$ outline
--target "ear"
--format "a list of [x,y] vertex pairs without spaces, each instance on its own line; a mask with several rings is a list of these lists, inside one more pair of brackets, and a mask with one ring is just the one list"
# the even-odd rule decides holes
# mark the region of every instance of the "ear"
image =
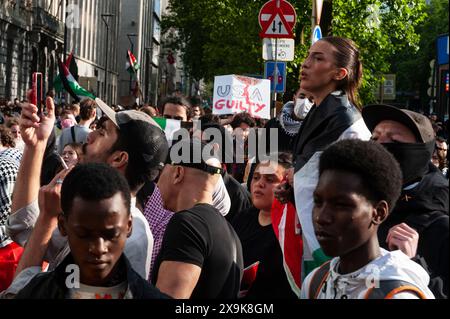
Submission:
[[335,80],[338,81],[339,81],[345,78],[348,74],[348,73],[347,69],[343,68],[338,68],[334,77]]
[[217,155],[220,149],[220,145],[217,143],[213,143],[212,145],[214,153],[217,153]]
[[129,157],[128,153],[124,151],[115,151],[108,159],[108,163],[111,167],[121,170],[119,169],[124,169],[128,163]]
[[58,227],[59,231],[63,237],[67,236],[66,225],[66,219],[62,212],[58,216]]
[[376,225],[380,225],[388,216],[389,212],[389,207],[387,202],[383,200],[376,204],[373,209],[372,223]]
[[178,184],[182,182],[184,178],[185,170],[182,166],[175,166],[174,172],[172,178],[174,184]]
[[127,238],[129,238],[131,236],[132,232],[132,222],[133,218],[131,212],[130,213],[128,217],[127,228]]

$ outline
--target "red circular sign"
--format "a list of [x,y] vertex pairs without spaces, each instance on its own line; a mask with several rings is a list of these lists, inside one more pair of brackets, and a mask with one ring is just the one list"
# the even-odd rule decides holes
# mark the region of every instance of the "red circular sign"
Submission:
[[267,2],[266,2],[260,10],[258,19],[261,27],[264,31],[268,26],[268,24],[272,21],[274,16],[278,13],[282,15],[291,32],[296,22],[296,15],[295,8],[288,2],[284,0],[272,0]]

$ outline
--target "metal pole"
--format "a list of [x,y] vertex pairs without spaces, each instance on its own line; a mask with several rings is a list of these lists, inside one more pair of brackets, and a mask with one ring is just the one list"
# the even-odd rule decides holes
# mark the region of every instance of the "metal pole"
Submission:
[[311,31],[313,31],[316,25],[317,20],[316,5],[316,1],[314,0],[312,0],[312,8],[311,25]]
[[[131,96],[132,88],[132,73],[130,72],[129,88],[130,94]],[[129,38],[131,45],[131,52],[134,56],[134,44],[131,40],[130,38]]]
[[[64,41],[62,57],[62,63],[66,63],[67,43],[68,32],[67,27],[67,18],[68,14],[67,10],[68,4],[68,0],[66,0],[65,3],[65,10],[64,29]],[[62,88],[62,90],[59,94],[59,96],[60,100],[63,96],[64,98],[64,100],[67,104],[67,99],[66,94],[64,88]],[[59,3],[62,4],[62,2]],[[60,76],[62,76],[61,73]]]
[[108,81],[108,59],[109,51],[108,53],[109,35],[109,26],[105,18],[106,17],[112,17],[115,15],[113,14],[101,14],[102,19],[106,26],[106,33],[105,52],[105,74],[103,94],[104,99],[105,103],[108,103],[107,89]]
[[437,97],[436,96],[435,92],[437,92],[437,88],[436,90],[437,85],[436,81],[437,77],[436,70],[436,63],[435,59],[433,64],[432,71],[432,76],[431,95],[431,106],[429,110],[429,113],[432,114],[435,110],[435,101]]
[[67,44],[67,38],[68,34],[67,27],[67,17],[68,13],[67,10],[68,4],[68,0],[66,0],[65,5],[65,12],[64,29],[64,37],[63,58],[63,62],[64,64],[66,60]]
[[106,103],[108,103],[107,100],[107,94],[108,70],[108,50],[109,32],[109,28],[107,24],[106,26],[106,30],[107,30],[106,34],[105,53],[105,59],[106,57],[105,64],[105,71],[104,90],[104,98]]
[[272,118],[276,116],[276,105],[277,95],[276,88],[278,80],[277,76],[278,74],[277,62],[278,62],[277,52],[278,46],[278,38],[275,38],[275,64],[273,73],[272,77],[273,87],[272,96],[272,100],[273,104],[272,105],[271,116]]

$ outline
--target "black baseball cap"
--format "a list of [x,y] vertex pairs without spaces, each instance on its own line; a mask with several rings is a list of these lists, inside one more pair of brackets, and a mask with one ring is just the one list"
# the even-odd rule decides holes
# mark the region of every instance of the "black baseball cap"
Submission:
[[222,168],[207,164],[206,162],[211,158],[215,158],[219,161],[212,153],[204,152],[204,148],[208,145],[196,139],[191,139],[187,140],[181,140],[175,143],[170,147],[165,163],[172,165],[177,165],[201,170],[210,174],[223,174],[224,172]]
[[132,145],[127,145],[137,153],[141,155],[145,163],[155,168],[162,168],[168,153],[168,143],[164,132],[154,120],[148,115],[143,112],[135,110],[129,110],[116,112],[99,98],[96,98],[95,101],[104,114],[118,127],[118,129],[129,137],[129,140]]
[[430,120],[425,116],[416,112],[405,109],[401,109],[390,105],[382,104],[366,105],[362,110],[362,116],[367,127],[372,132],[381,121],[389,120],[401,123],[410,129],[420,143],[427,143],[432,141],[436,138]]

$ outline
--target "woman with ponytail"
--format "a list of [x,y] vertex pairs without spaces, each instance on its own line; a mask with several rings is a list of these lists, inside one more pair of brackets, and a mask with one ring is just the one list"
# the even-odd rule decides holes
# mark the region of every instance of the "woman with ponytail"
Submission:
[[[347,138],[359,138],[367,141],[371,135],[364,123],[359,110],[358,89],[360,85],[362,76],[362,66],[358,49],[352,40],[339,37],[325,37],[315,43],[310,47],[309,52],[302,65],[300,88],[311,93],[314,99],[314,104],[304,121],[294,142],[293,153],[295,161],[294,176],[288,176],[287,180],[293,183],[294,195],[297,213],[302,229],[304,247],[303,264],[302,271],[304,276],[328,259],[321,250],[314,233],[312,221],[313,193],[318,181],[318,166],[320,154],[324,149],[335,141]],[[289,198],[281,185],[277,190],[277,198],[283,201]]]

